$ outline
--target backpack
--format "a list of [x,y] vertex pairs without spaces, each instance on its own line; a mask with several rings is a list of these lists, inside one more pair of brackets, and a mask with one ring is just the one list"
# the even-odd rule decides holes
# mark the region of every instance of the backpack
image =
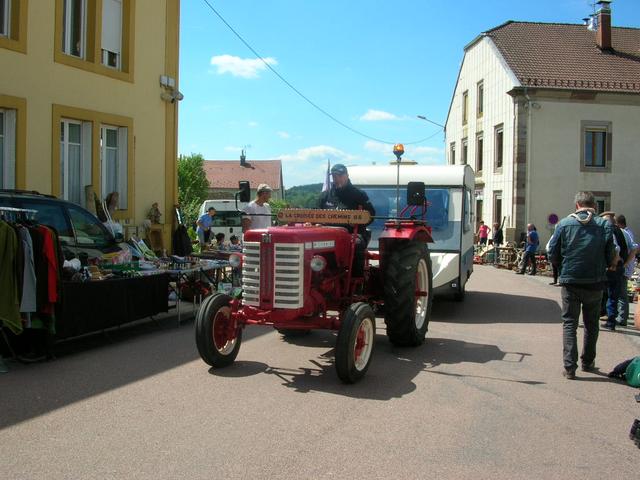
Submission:
[[636,356],[629,364],[626,369],[624,375],[627,382],[630,386],[635,387],[640,387],[640,356]]
[[640,387],[640,356],[636,356],[617,365],[612,372],[607,375],[612,378],[617,378],[626,380],[629,385],[633,387]]

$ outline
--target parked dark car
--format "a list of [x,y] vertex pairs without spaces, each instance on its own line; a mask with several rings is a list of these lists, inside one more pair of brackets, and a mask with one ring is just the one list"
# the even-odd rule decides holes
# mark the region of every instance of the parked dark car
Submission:
[[80,258],[86,254],[89,258],[100,257],[106,253],[116,252],[128,248],[124,245],[119,245],[124,239],[119,235],[115,237],[99,220],[95,215],[78,205],[58,198],[33,191],[9,190],[0,190],[0,206],[34,210],[38,212],[36,218],[38,222],[52,227],[57,230],[64,253],[67,258],[76,257]]

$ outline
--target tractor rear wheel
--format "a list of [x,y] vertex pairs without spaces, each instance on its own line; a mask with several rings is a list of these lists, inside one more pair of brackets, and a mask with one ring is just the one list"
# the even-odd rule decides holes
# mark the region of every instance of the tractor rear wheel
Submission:
[[372,309],[367,303],[359,302],[351,305],[342,316],[335,351],[335,365],[338,377],[345,383],[354,383],[363,377],[369,367],[372,357],[374,347],[376,330],[375,325],[375,315]]
[[385,321],[387,328],[387,336],[394,345],[401,346],[417,346],[423,343],[427,332],[431,314],[432,302],[432,277],[431,262],[427,245],[423,243],[413,241],[400,243],[391,246],[391,250],[386,258],[386,266],[384,266],[384,287]]
[[197,348],[202,359],[209,365],[215,367],[224,367],[233,363],[238,353],[242,339],[242,329],[233,318],[230,305],[231,297],[221,293],[206,297],[199,310],[195,322],[195,332]]

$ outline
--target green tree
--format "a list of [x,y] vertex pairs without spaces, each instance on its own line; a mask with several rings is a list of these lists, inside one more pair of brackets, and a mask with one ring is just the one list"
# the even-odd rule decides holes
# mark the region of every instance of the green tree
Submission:
[[204,169],[204,159],[202,154],[192,154],[187,156],[180,155],[178,159],[178,197],[180,206],[184,217],[184,221],[186,225],[190,225],[198,219],[198,211],[202,203],[206,200],[209,186]]

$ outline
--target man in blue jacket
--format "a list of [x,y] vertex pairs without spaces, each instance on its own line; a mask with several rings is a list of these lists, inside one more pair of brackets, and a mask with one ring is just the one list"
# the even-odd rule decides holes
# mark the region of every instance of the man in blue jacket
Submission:
[[561,266],[559,280],[562,287],[563,351],[564,367],[563,375],[568,379],[574,379],[578,361],[577,330],[579,315],[582,308],[584,327],[584,338],[581,359],[582,371],[593,371],[595,367],[596,347],[599,330],[599,314],[602,295],[607,282],[607,270],[613,265],[616,258],[612,228],[603,218],[598,217],[595,211],[595,200],[592,192],[579,192],[575,197],[576,211],[565,218],[559,223],[549,243],[549,257],[554,264]]

